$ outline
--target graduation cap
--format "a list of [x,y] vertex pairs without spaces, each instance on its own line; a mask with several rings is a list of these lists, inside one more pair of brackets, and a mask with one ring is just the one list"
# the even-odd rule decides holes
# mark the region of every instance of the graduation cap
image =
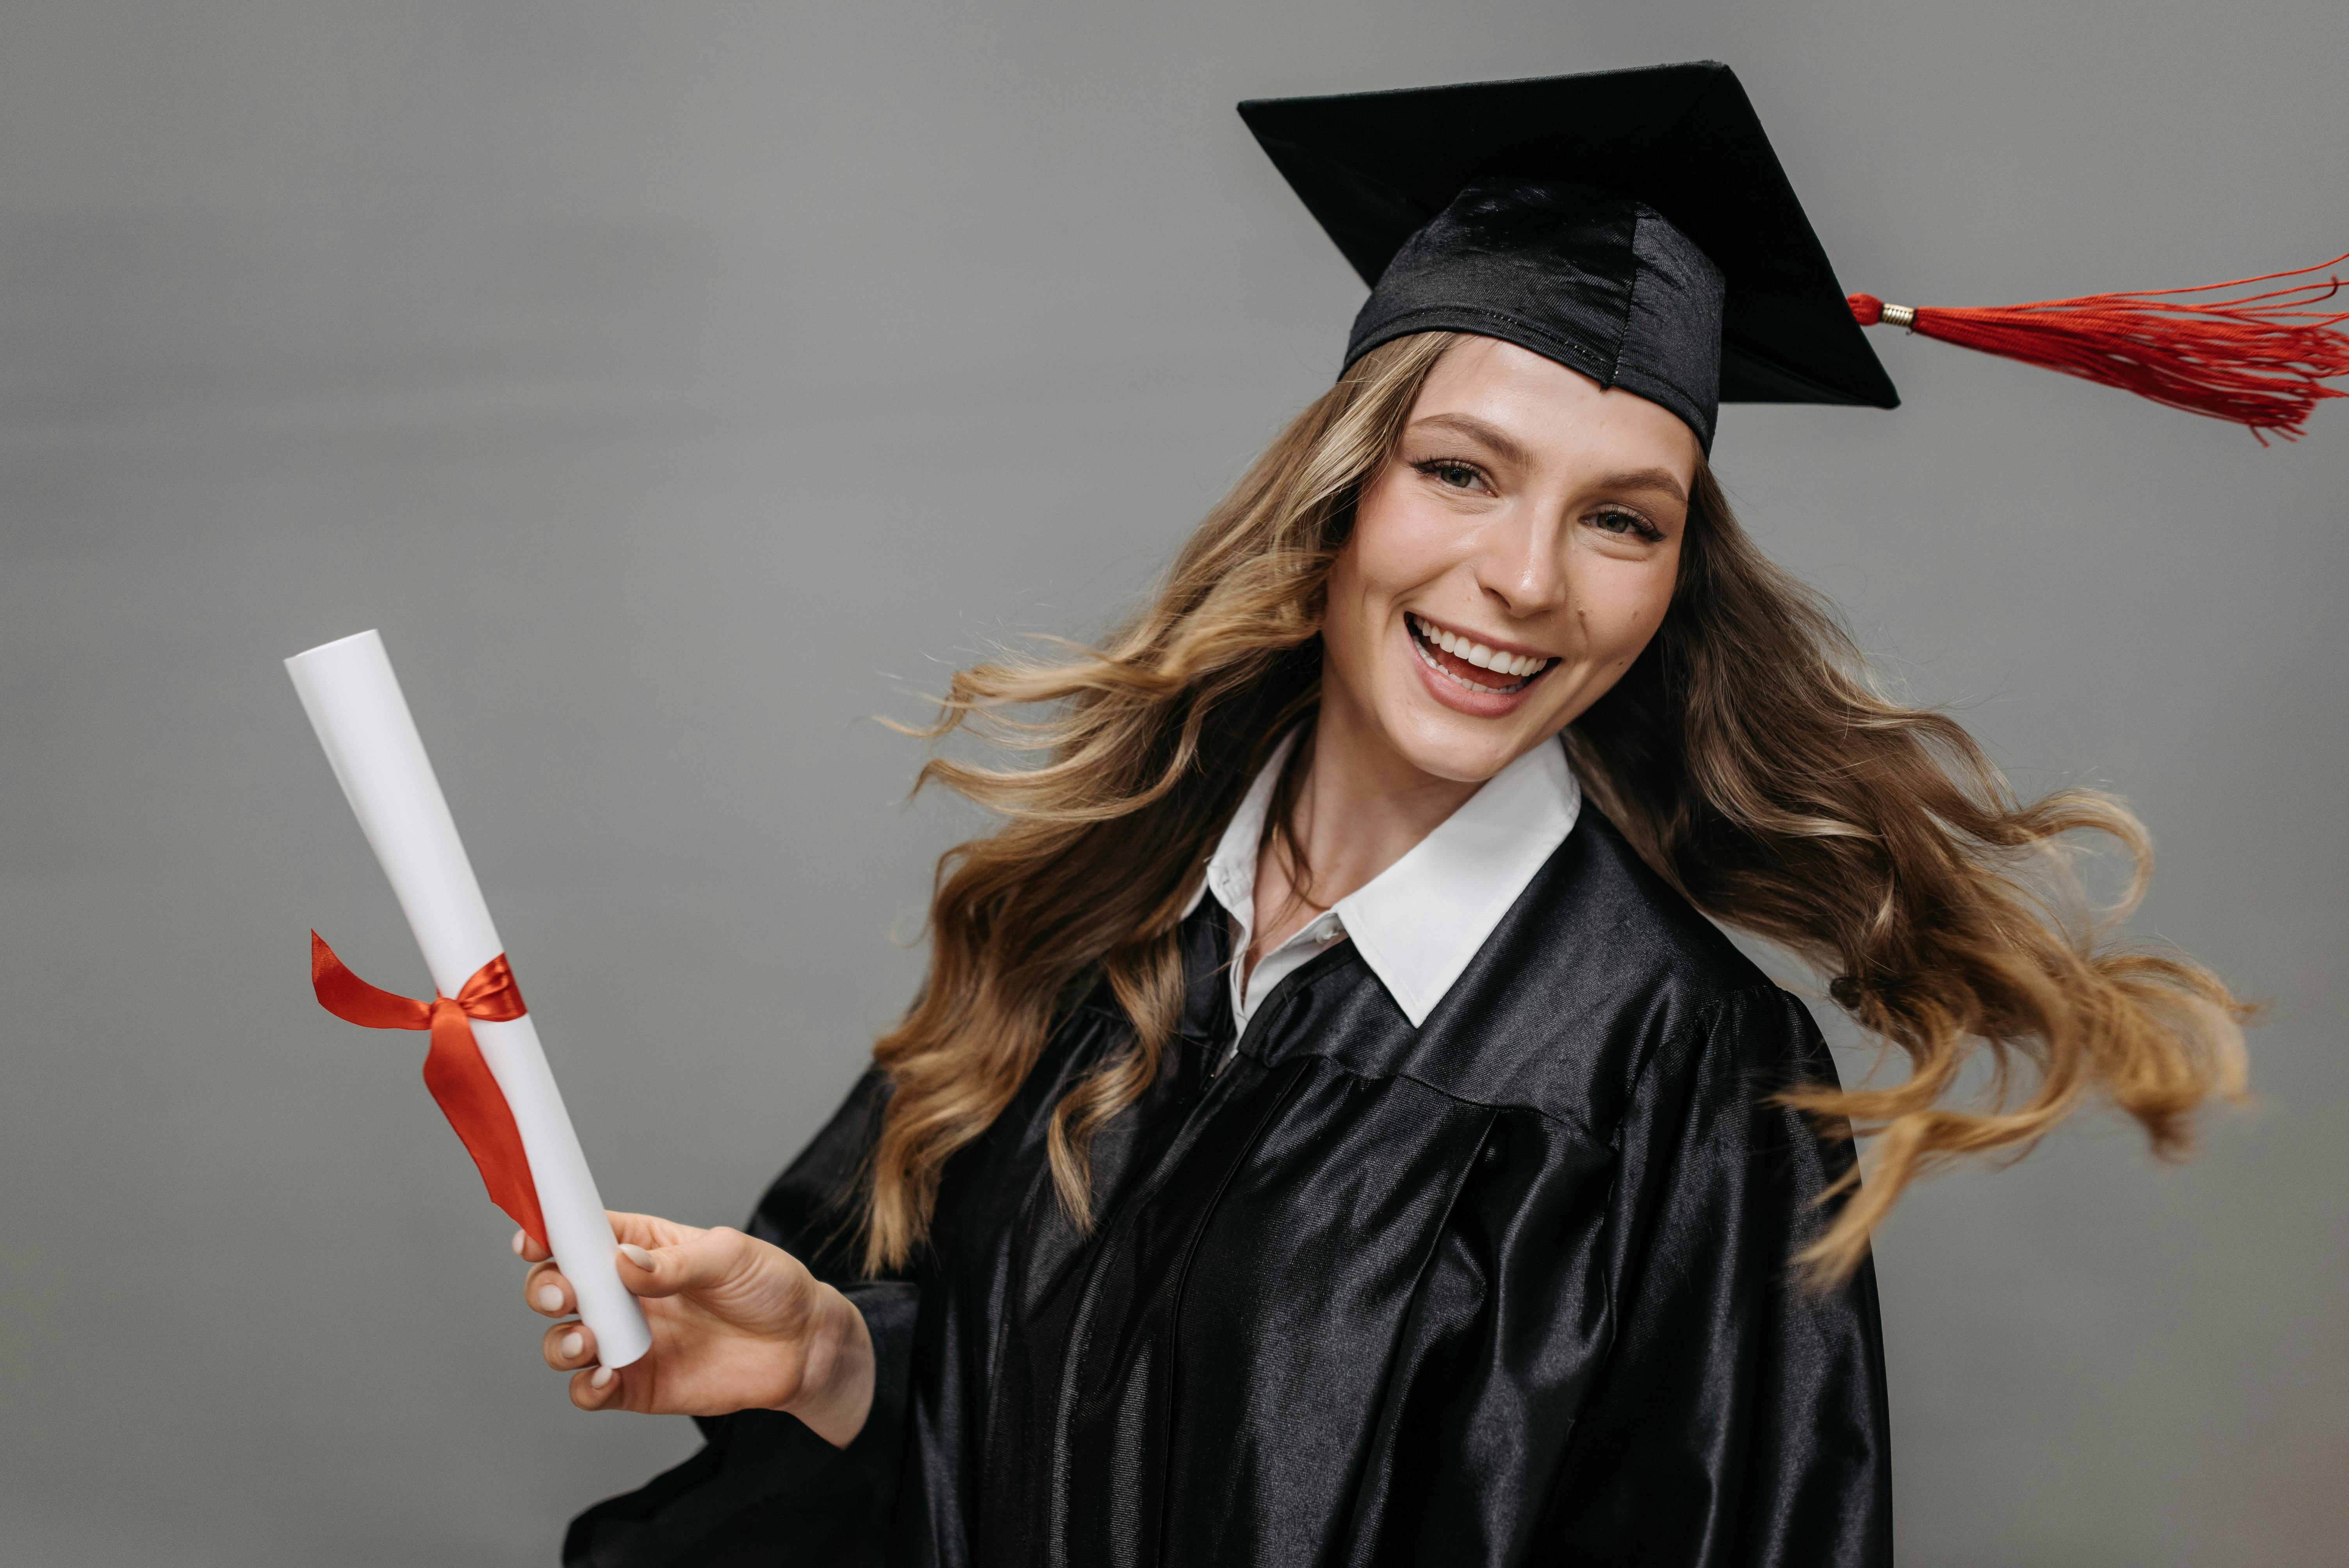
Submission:
[[[1881,323],[2127,388],[2168,405],[2295,437],[2317,400],[2344,395],[2323,379],[2349,373],[2349,311],[2317,310],[2342,284],[2308,276],[2348,260],[2207,288],[2106,294],[1988,308],[1903,307],[1843,291],[1741,85],[1725,64],[1701,62],[1543,78],[1240,103],[1239,112],[1268,154],[1371,290],[1347,343],[1346,364],[1394,337],[1437,329],[1499,337],[1661,404],[1685,420],[1710,450],[1719,401],[1826,403],[1893,408],[1899,397],[1860,328]],[[2285,279],[2304,281],[2250,295],[2197,301],[2183,297]]]

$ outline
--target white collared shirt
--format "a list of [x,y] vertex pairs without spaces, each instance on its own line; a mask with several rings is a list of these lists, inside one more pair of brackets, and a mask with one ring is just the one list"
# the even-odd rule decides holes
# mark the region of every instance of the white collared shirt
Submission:
[[1264,765],[1220,840],[1186,914],[1211,893],[1231,918],[1234,932],[1229,982],[1236,1030],[1241,1031],[1279,981],[1329,947],[1349,938],[1415,1028],[1424,1022],[1544,862],[1570,832],[1578,814],[1581,794],[1557,740],[1546,741],[1508,765],[1395,863],[1299,929],[1246,973],[1246,954],[1253,940],[1254,891],[1257,861],[1272,792],[1297,738],[1292,733]]

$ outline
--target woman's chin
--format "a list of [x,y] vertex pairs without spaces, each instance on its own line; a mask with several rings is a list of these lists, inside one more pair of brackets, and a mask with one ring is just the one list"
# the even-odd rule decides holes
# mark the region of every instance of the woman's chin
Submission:
[[1464,782],[1483,782],[1516,759],[1535,738],[1547,707],[1532,689],[1503,695],[1433,690],[1433,681],[1423,676],[1416,689],[1400,693],[1381,723],[1392,745],[1420,772]]

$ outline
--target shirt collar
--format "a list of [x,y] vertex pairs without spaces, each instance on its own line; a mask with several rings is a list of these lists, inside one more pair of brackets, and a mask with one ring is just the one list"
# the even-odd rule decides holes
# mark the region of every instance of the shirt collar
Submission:
[[[1494,776],[1452,815],[1385,871],[1332,907],[1363,958],[1415,1027],[1423,1025],[1537,872],[1573,829],[1582,797],[1558,740],[1539,744]],[[1292,732],[1260,769],[1210,859],[1206,877],[1185,911],[1186,916],[1210,892],[1246,930],[1251,924],[1257,860],[1273,789],[1297,738]]]

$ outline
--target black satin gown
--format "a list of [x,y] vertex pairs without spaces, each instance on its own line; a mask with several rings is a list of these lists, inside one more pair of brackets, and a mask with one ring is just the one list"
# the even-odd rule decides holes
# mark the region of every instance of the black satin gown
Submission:
[[809,1261],[867,1314],[882,1369],[869,1424],[845,1451],[772,1411],[703,1422],[707,1447],[676,1470],[574,1520],[564,1553],[568,1568],[886,1563],[910,1568],[1252,1568],[1256,1565],[1861,1565],[1890,1562],[1886,1393],[1873,1273],[1823,1298],[1788,1286],[1788,1254],[1821,1221],[1811,1202],[1850,1156],[1765,1097],[1833,1070],[1810,1016],[1640,864],[1590,805],[1421,1028],[1342,942],[1288,976],[1256,1012],[1230,1062],[1225,918],[1207,900],[1185,925],[1190,985],[1174,1069],[1094,1144],[1099,1222],[1081,1236],[1062,1217],[1045,1165],[1046,1120],[1069,1083],[1120,1047],[1129,1027],[1103,993],[1069,1016],[1011,1108],[950,1163],[936,1212],[934,1256],[897,1279],[858,1280],[840,1202],[874,1132],[886,1085],[873,1074],[766,1196],[749,1228]]

